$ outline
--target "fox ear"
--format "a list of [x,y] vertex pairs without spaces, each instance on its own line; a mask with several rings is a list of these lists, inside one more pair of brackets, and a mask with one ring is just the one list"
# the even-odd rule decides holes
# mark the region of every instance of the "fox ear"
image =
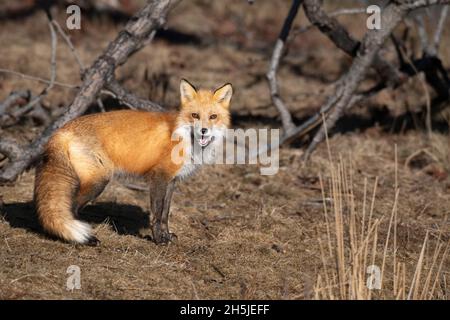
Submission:
[[181,100],[182,104],[183,104],[190,101],[194,99],[197,93],[196,88],[186,80],[184,79],[182,79],[180,83],[180,90]]
[[228,83],[214,91],[214,99],[223,106],[227,108],[229,106],[233,92],[232,85]]

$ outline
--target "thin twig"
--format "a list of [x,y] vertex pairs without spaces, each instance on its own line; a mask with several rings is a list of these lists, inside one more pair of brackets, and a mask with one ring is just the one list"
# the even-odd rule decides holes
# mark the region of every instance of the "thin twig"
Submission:
[[291,7],[285,20],[272,54],[269,70],[266,75],[269,85],[271,97],[273,103],[279,112],[285,136],[289,134],[294,130],[295,126],[293,122],[291,114],[279,94],[277,79],[276,75],[283,52],[284,47],[292,26],[294,20],[297,15],[300,6],[303,0],[293,0]]
[[0,153],[8,157],[10,161],[14,161],[16,159],[21,155],[22,151],[21,147],[17,144],[17,141],[7,138],[2,138],[0,141]]
[[426,31],[425,26],[423,15],[419,15],[415,16],[414,20],[416,23],[417,30],[421,44],[422,52],[426,52],[426,51],[428,47],[428,36]]
[[442,8],[441,14],[434,34],[433,40],[432,47],[428,50],[430,54],[435,55],[437,55],[437,51],[438,52],[442,34],[443,33],[445,21],[448,14],[449,6],[447,5]]
[[[2,73],[14,75],[19,77],[23,79],[31,80],[47,84],[50,84],[51,82],[50,80],[35,76],[26,74],[12,70],[1,68],[0,69],[0,73]],[[53,81],[53,85],[67,88],[72,89],[79,89],[79,86],[77,85],[70,84],[57,81]]]
[[97,104],[99,108],[102,113],[106,112],[106,110],[104,106],[103,102],[101,98],[97,98]]
[[138,109],[150,111],[162,111],[165,109],[158,104],[152,101],[145,99],[140,98],[135,95],[131,93],[120,85],[118,81],[115,79],[112,73],[108,78],[108,79],[105,85],[106,89],[101,91],[101,93],[104,93],[114,97],[127,106],[132,109]]
[[0,104],[0,116],[7,112],[8,109],[12,106],[16,104],[18,100],[24,99],[28,101],[29,100],[31,95],[30,91],[26,90],[27,91],[15,91],[11,92],[9,96],[1,103]]
[[29,111],[44,98],[53,87],[56,79],[56,59],[57,41],[57,37],[56,32],[53,25],[51,15],[48,16],[49,20],[48,25],[50,30],[51,36],[51,67],[50,65],[51,73],[50,81],[48,84],[41,92],[40,94],[31,99],[29,103],[14,113],[12,117],[17,118],[25,114]]
[[[328,15],[331,17],[337,17],[345,15],[350,15],[366,13],[366,9],[364,8],[343,8],[345,9],[340,9],[329,13]],[[293,29],[290,36],[291,39],[294,38],[300,34],[304,33],[314,28],[314,24],[309,24],[300,28],[293,28]]]
[[70,38],[61,27],[59,23],[55,20],[52,19],[52,22],[61,36],[69,47],[73,55],[79,66],[80,70],[80,75],[84,75],[85,67],[73,44]]

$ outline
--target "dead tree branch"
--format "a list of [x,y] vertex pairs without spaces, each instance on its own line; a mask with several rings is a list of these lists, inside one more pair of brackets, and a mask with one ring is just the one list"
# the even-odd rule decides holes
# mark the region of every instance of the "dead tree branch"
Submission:
[[338,88],[335,94],[337,97],[337,101],[334,106],[333,110],[326,119],[325,123],[316,134],[304,155],[304,159],[307,159],[311,153],[316,147],[318,143],[322,142],[325,137],[325,130],[334,126],[334,125],[351,101],[354,93],[367,72],[381,47],[394,29],[406,14],[407,10],[401,10],[396,4],[388,4],[381,14],[381,23],[383,27],[379,30],[372,30],[368,31],[363,40],[356,56],[348,72],[338,80]]
[[[446,0],[442,1],[431,1],[427,2],[419,1],[398,1],[399,3],[391,3],[383,10],[382,21],[383,29],[369,31],[364,38],[362,45],[348,72],[338,81],[338,88],[335,93],[336,102],[325,123],[316,134],[307,149],[303,157],[304,160],[308,159],[310,155],[317,145],[324,139],[326,130],[334,126],[343,113],[345,109],[351,107],[353,98],[359,82],[363,80],[365,74],[375,58],[377,52],[392,32],[397,24],[401,21],[408,12],[415,9],[432,4],[448,3],[449,1]],[[450,83],[442,83],[437,77],[437,67],[439,72],[442,72],[441,68],[442,64],[437,57],[426,57],[419,61],[414,61],[411,67],[412,70],[408,70],[408,75],[416,75],[419,71],[424,71],[428,82],[433,85],[437,92],[442,94],[448,98],[448,90]],[[435,66],[433,69],[426,68],[422,65],[424,62],[431,63]],[[402,71],[405,71],[405,66],[401,66]],[[446,73],[444,68],[444,79],[446,78]],[[420,68],[415,68],[417,64]],[[380,88],[384,88],[383,84]]]
[[422,50],[422,55],[420,58],[412,60],[406,56],[406,53],[401,53],[405,49],[401,46],[393,35],[391,36],[399,59],[401,71],[409,76],[414,76],[422,72],[425,74],[426,81],[434,90],[438,96],[438,100],[447,100],[450,96],[450,79],[441,61],[437,55],[440,40],[442,32],[443,24],[446,18],[448,10],[448,6],[444,6],[442,9],[439,20],[436,27],[432,43],[430,40],[426,32],[423,19],[423,15],[416,16],[414,19],[417,28]]
[[7,113],[8,109],[12,107],[14,105],[18,103],[18,101],[22,100],[29,101],[31,97],[31,92],[28,90],[24,91],[14,91],[1,103],[0,104],[0,117]]
[[[42,99],[46,96],[54,86],[56,79],[56,62],[57,40],[57,36],[53,22],[54,21],[49,11],[47,11],[48,22],[48,26],[50,31],[51,39],[51,44],[50,79],[45,87],[38,95],[33,97],[30,93],[27,98],[28,102],[26,105],[22,106],[15,110],[12,110],[6,114],[4,112],[0,112],[1,118],[0,124],[5,125],[11,125],[17,122],[20,118],[34,109],[34,114],[41,119],[42,122],[46,123],[48,120],[48,116],[43,108],[42,109],[41,103]],[[15,95],[10,95],[9,99],[10,98]],[[2,110],[6,112],[6,109]]]
[[57,41],[57,37],[55,29],[53,23],[53,19],[48,11],[47,15],[49,20],[48,25],[50,30],[51,38],[51,59],[50,68],[51,72],[50,81],[47,85],[41,92],[40,94],[35,97],[31,99],[29,103],[17,111],[12,117],[17,118],[27,113],[47,95],[50,90],[54,87],[54,83],[56,79],[56,59]]
[[131,55],[141,49],[153,32],[165,23],[168,12],[176,1],[164,0],[151,0],[134,16],[130,20],[116,38],[111,42],[103,53],[85,73],[83,83],[78,93],[72,102],[67,108],[64,114],[43,131],[40,136],[27,147],[20,152],[20,157],[13,161],[9,161],[2,169],[0,173],[0,181],[13,181],[37,159],[43,151],[46,143],[54,131],[62,126],[69,121],[83,114],[101,91],[106,85],[108,76],[114,73],[115,68],[125,63]]
[[[102,90],[102,92],[115,98],[131,109],[138,109],[150,111],[162,111],[165,109],[156,103],[146,99],[142,99],[129,92],[119,84],[113,73],[108,76],[105,86],[106,90]],[[83,80],[86,67],[84,65],[81,59],[70,38],[61,27],[58,22],[54,20],[53,22],[60,35],[61,35],[70,49],[80,69],[80,75]],[[144,46],[153,40],[157,30],[153,30],[150,35],[145,41]],[[105,110],[100,96],[97,101],[102,112],[106,111]]]
[[418,34],[422,50],[423,53],[427,52],[428,45],[429,41],[428,40],[428,36],[425,28],[425,24],[423,15],[419,15],[414,18],[414,19]]
[[[305,0],[304,5],[305,13],[309,20],[314,25],[338,47],[349,55],[355,57],[361,44],[360,42],[352,38],[344,27],[335,19],[331,16],[327,15],[321,6],[321,2],[318,0]],[[377,55],[374,62],[374,67],[382,78],[383,80],[388,82],[392,85],[397,85],[400,81],[400,74],[396,68],[391,64]]]
[[[107,78],[105,86],[106,90],[102,90],[102,92],[115,98],[125,105],[132,109],[138,109],[150,111],[162,111],[165,109],[156,103],[146,99],[142,99],[129,92],[119,84],[112,73]],[[83,79],[86,67],[84,65],[81,59],[70,38],[61,27],[57,21],[53,20],[52,22],[70,49],[76,61],[79,66],[81,79]],[[153,30],[150,35],[145,41],[144,46],[153,40],[157,30]],[[97,101],[102,112],[106,111],[105,110],[100,96]]]
[[395,0],[393,1],[392,1],[400,10],[405,11],[410,11],[424,7],[428,7],[436,5],[446,5],[450,4],[450,0]]
[[[18,122],[22,116],[26,114],[21,106],[27,105],[32,98],[31,92],[28,90],[24,91],[12,92],[0,105],[0,127],[11,126]],[[34,106],[32,110],[28,110],[27,115],[30,117],[38,119],[42,123],[46,125],[50,123],[51,119],[46,110],[42,107],[41,103],[37,102]],[[18,109],[14,109],[15,106]]]
[[[346,8],[342,9],[339,9],[328,14],[331,17],[336,17],[348,15],[353,15],[366,13],[366,9],[364,8]],[[297,29],[293,29],[291,37],[294,37],[305,32],[310,30],[315,27],[313,24],[308,24],[310,25],[307,25]]]
[[22,150],[17,143],[17,142],[11,139],[6,138],[2,138],[0,141],[0,153],[1,153],[9,158],[9,161],[14,161],[17,159],[19,159],[22,153]]
[[303,6],[307,17],[311,23],[315,26],[335,44],[339,48],[351,56],[355,56],[358,49],[360,43],[352,38],[344,27],[335,19],[327,15],[323,9],[322,10],[321,1],[317,0],[305,0]]
[[[277,77],[277,74],[280,62],[284,53],[285,47],[290,38],[294,37],[301,33],[305,32],[311,29],[315,25],[311,24],[298,30],[293,30],[292,35],[289,34],[292,28],[293,21],[297,15],[299,8],[303,1],[303,0],[299,1],[293,1],[291,7],[285,20],[274,48],[271,58],[268,72],[267,72],[266,77],[268,81],[272,102],[279,112],[284,132],[284,137],[288,137],[295,134],[298,129],[295,125],[287,106],[280,95]],[[358,14],[365,13],[365,9],[361,8],[347,8],[330,12],[329,17],[335,17],[345,15]]]
[[121,86],[117,80],[112,76],[105,85],[105,88],[108,90],[104,93],[111,95],[122,103],[126,105],[132,109],[139,109],[149,111],[162,111],[165,109],[158,104],[152,101],[145,99],[140,98],[135,95],[131,93]]
[[83,78],[83,75],[85,71],[85,67],[73,44],[70,38],[61,27],[59,23],[55,20],[52,19],[52,23],[56,28],[58,32],[65,41],[68,46],[70,49],[78,65],[79,65],[81,78]]
[[[329,112],[336,103],[338,99],[337,95],[331,97],[321,108],[320,112],[313,116],[300,126],[296,127],[292,121],[292,117],[287,107],[279,95],[277,79],[276,75],[282,55],[286,40],[289,34],[294,19],[302,2],[305,12],[311,23],[328,36],[338,47],[348,54],[355,57],[361,45],[359,41],[354,40],[342,26],[333,17],[341,14],[360,13],[362,9],[339,10],[328,15],[322,10],[320,1],[314,0],[296,1],[294,0],[284,23],[272,55],[270,66],[267,76],[269,82],[271,97],[274,104],[279,111],[284,131],[280,143],[284,143],[290,141],[301,133],[304,134],[316,126],[321,120],[321,114]],[[399,71],[386,61],[380,59],[377,54],[377,67],[384,81],[388,82],[393,85],[399,82],[401,77]],[[350,97],[353,104],[363,99],[367,95],[361,94],[356,97]],[[345,86],[338,83],[337,88],[337,92],[341,92]]]
[[280,114],[281,119],[284,132],[285,135],[289,135],[294,130],[295,126],[292,120],[292,117],[287,107],[283,101],[279,93],[278,85],[276,76],[278,68],[283,52],[284,47],[292,26],[294,20],[298,12],[300,6],[303,0],[293,0],[292,4],[274,48],[270,64],[269,70],[266,76],[268,80],[272,102],[275,106]]
[[[326,127],[332,128],[345,110],[350,108],[357,103],[376,94],[387,87],[396,88],[406,81],[408,77],[414,76],[421,72],[425,73],[427,80],[440,96],[447,96],[450,84],[447,74],[440,61],[437,57],[425,56],[408,64],[404,58],[400,62],[400,67],[396,67],[391,63],[379,57],[378,52],[399,22],[403,20],[408,12],[425,6],[448,3],[450,0],[437,0],[423,1],[401,0],[390,3],[384,9],[382,15],[382,30],[370,30],[365,36],[361,43],[351,37],[342,25],[322,10],[320,0],[304,0],[303,5],[307,18],[339,48],[354,58],[353,62],[349,70],[336,82],[334,94],[330,96],[317,113],[299,126],[290,127],[289,134],[284,134],[281,139],[280,144],[285,143],[305,134],[321,123],[324,114],[327,118],[324,125],[316,134],[304,155],[304,159],[307,159],[316,146],[323,140]],[[369,90],[360,93],[356,92],[360,82],[364,79],[370,67],[374,67],[381,76],[380,82]],[[275,77],[280,58],[276,54],[282,50],[282,46],[277,42],[272,59],[270,72],[275,70],[270,80],[273,87]],[[436,29],[435,38],[439,38],[442,30]],[[446,13],[441,13],[441,22],[445,17]],[[276,94],[279,92],[271,90]],[[273,148],[278,146],[269,146]]]
[[449,6],[444,6],[442,9],[438,24],[433,38],[433,42],[431,47],[428,51],[433,55],[437,55],[439,48],[441,38],[444,27],[444,24],[448,14],[449,8]]
[[[12,70],[1,68],[0,69],[0,73],[9,74],[17,76],[23,79],[35,81],[47,84],[51,83],[50,82],[50,80],[35,76],[26,74]],[[54,86],[58,86],[70,89],[79,89],[79,86],[71,84],[55,81],[54,82]]]

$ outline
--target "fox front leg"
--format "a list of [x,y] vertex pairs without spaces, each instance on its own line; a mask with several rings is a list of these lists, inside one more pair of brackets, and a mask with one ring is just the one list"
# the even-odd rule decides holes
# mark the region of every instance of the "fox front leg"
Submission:
[[167,182],[164,178],[158,177],[153,177],[150,182],[150,221],[153,241],[157,244],[166,244],[170,241],[176,239],[176,235],[169,232],[168,222],[170,209],[170,205],[175,184],[174,180]]

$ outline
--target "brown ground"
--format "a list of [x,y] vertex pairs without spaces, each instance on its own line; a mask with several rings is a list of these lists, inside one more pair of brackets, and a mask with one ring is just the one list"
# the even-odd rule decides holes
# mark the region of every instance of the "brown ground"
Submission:
[[[180,184],[175,194],[172,207],[171,228],[178,236],[178,243],[160,247],[135,235],[147,222],[148,192],[131,190],[116,182],[112,183],[96,202],[83,210],[82,217],[95,225],[96,235],[102,242],[100,247],[75,246],[49,239],[38,230],[31,205],[34,170],[25,173],[15,185],[0,186],[0,199],[4,204],[0,209],[0,299],[103,299],[173,299],[192,298],[297,299],[312,298],[318,274],[324,272],[318,242],[326,232],[319,175],[324,177],[327,198],[330,190],[327,147],[323,143],[306,166],[299,161],[303,148],[283,147],[280,154],[280,172],[274,176],[260,176],[257,166],[208,166],[190,181]],[[450,225],[447,219],[450,210],[449,145],[447,126],[438,118],[441,130],[427,140],[422,130],[408,130],[411,125],[404,113],[423,109],[426,99],[419,81],[413,80],[394,92],[388,91],[355,108],[339,126],[341,132],[329,138],[334,164],[340,153],[352,174],[354,193],[360,219],[365,178],[370,196],[376,176],[378,185],[373,217],[384,219],[379,228],[378,252],[383,250],[394,200],[397,168],[399,189],[397,231],[397,261],[405,263],[407,291],[410,286],[426,232],[429,231],[430,242],[426,247],[422,273],[426,275],[432,264],[433,251],[438,243],[449,243]],[[177,105],[179,78],[184,77],[199,85],[212,87],[231,81],[236,91],[233,101],[233,118],[235,127],[277,126],[264,77],[271,49],[289,2],[257,1],[257,5],[247,6],[243,0],[236,0],[225,6],[220,2],[197,1],[180,5],[169,19],[169,27],[199,37],[204,42],[202,46],[159,39],[135,55],[118,72],[118,76],[130,90],[168,105]],[[318,108],[331,88],[330,84],[348,67],[350,61],[316,30],[298,36],[291,45],[280,75],[282,92],[296,117],[300,119]],[[0,22],[0,43],[9,43],[0,53],[0,67],[49,78],[50,41],[44,14],[37,13],[23,20]],[[120,27],[102,17],[82,20],[83,30],[70,33],[85,64],[89,65],[115,35]],[[79,83],[78,67],[61,39],[58,48],[58,81],[75,84]],[[30,89],[36,94],[43,88],[42,84],[10,76],[0,75],[0,101],[13,90]],[[25,142],[33,137],[43,128],[28,118],[17,126],[0,130],[1,135],[17,137]],[[450,299],[450,260],[447,256],[443,261],[433,298]],[[73,98],[75,91],[57,86],[45,100],[46,105],[56,113]],[[81,269],[81,290],[66,291],[67,267],[77,264]],[[376,298],[392,298],[391,289],[393,253],[389,246],[386,265],[386,288],[374,294]],[[363,16],[340,18],[356,37],[362,36]],[[446,67],[450,66],[450,35],[448,27],[440,50]],[[426,147],[431,155],[420,154],[407,162],[409,156]],[[379,114],[389,114],[393,120],[380,121]],[[297,20],[298,25],[306,25],[303,12]],[[164,80],[168,83],[167,93],[162,89]],[[381,264],[382,255],[377,255],[376,264]],[[395,144],[397,144],[397,167],[395,160]],[[94,105],[91,112],[98,112]]]

